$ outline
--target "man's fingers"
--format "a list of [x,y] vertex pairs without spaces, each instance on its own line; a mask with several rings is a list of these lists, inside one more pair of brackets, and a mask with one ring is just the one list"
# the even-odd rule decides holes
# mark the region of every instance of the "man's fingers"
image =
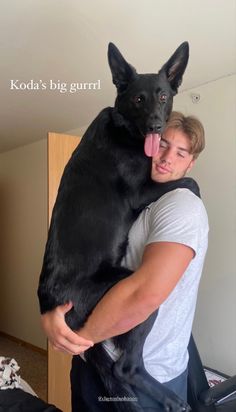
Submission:
[[58,307],[55,309],[59,312],[64,315],[71,310],[73,306],[72,302],[69,302],[63,305],[58,306]]
[[59,347],[61,348],[54,347],[54,349],[64,353],[69,354],[73,356],[75,355],[79,355],[89,349],[89,348],[85,346],[80,346],[82,347],[76,348],[71,350],[66,347]]
[[65,330],[64,336],[71,344],[78,345],[82,345],[88,347],[90,347],[94,345],[94,343],[93,342],[82,337],[81,337],[75,333],[70,329],[69,328]]
[[73,345],[68,342],[69,341],[63,340],[65,341],[60,341],[60,343],[53,344],[52,346],[54,350],[60,351],[71,354],[72,355],[78,355],[84,352],[90,348],[90,346],[84,345]]
[[55,350],[59,350],[64,352],[69,353],[72,355],[76,355],[80,354],[88,349],[93,346],[93,342],[89,341],[73,332],[72,330],[67,327],[63,327],[63,329],[57,332],[54,339],[52,339],[51,338],[53,347]]
[[65,321],[65,315],[74,305],[70,302],[67,304],[59,306],[52,311],[45,314],[41,316],[41,320],[42,326],[48,337],[52,345],[55,350],[59,350],[74,355],[80,354],[88,349],[95,344],[90,340],[85,339],[84,337],[80,336],[69,328]]

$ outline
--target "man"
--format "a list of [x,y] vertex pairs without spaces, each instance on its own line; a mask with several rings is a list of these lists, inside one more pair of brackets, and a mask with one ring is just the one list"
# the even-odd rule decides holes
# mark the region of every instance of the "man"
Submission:
[[[129,235],[129,244],[124,264],[134,271],[132,275],[121,281],[111,288],[97,305],[83,328],[76,334],[66,326],[63,315],[71,308],[71,304],[58,307],[53,311],[42,316],[42,326],[55,348],[75,355],[80,354],[95,343],[108,340],[103,344],[113,359],[117,357],[116,349],[109,338],[124,333],[142,322],[159,308],[158,316],[145,342],[143,353],[145,368],[155,379],[161,382],[183,399],[187,399],[187,373],[188,355],[187,348],[191,332],[200,278],[207,248],[208,230],[208,221],[205,209],[201,200],[187,189],[177,189],[166,194],[143,210],[131,229]],[[151,176],[154,181],[161,183],[179,179],[191,170],[199,154],[204,148],[204,130],[200,122],[194,117],[188,117],[173,111],[161,139],[159,153],[153,158]],[[73,359],[71,378],[72,382],[72,394],[73,412],[78,410],[105,411],[106,405],[99,405],[97,397],[103,395],[101,382],[95,372],[78,356]],[[150,398],[145,397],[140,391],[136,394],[143,407],[155,408],[155,402]]]

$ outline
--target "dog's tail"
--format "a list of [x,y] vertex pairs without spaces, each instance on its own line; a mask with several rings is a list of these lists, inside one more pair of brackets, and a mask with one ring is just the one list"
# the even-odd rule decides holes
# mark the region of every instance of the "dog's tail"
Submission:
[[113,372],[114,362],[101,344],[97,344],[93,347],[84,353],[87,361],[95,368],[101,379],[103,383],[105,393],[101,395],[97,402],[102,401],[109,402],[111,409],[117,412],[142,412],[143,408],[139,405],[138,400],[130,385],[120,381],[118,378],[115,378]]

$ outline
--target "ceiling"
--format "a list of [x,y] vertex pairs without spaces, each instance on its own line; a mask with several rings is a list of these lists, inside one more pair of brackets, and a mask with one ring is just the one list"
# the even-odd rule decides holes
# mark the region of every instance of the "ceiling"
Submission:
[[[158,71],[182,41],[188,40],[190,47],[190,59],[181,90],[195,88],[205,83],[236,73],[236,0],[99,0],[1,0],[0,29],[0,87],[1,99],[0,122],[0,153],[46,137],[48,131],[63,132],[83,130],[103,107],[113,104],[115,93],[107,61],[107,48],[109,41],[114,42],[127,60],[141,73]],[[100,88],[95,90],[88,89],[70,93],[71,83],[94,83],[100,80]],[[29,89],[17,89],[21,83],[21,88],[28,87]]]

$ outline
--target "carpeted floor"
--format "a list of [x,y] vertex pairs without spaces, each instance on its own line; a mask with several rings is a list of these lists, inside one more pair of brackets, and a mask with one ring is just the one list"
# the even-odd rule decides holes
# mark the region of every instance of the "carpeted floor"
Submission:
[[11,340],[5,337],[0,335],[0,356],[9,357],[14,358],[17,362],[20,367],[18,374],[29,384],[38,396],[42,399],[46,401],[47,397],[47,356],[22,345]]

